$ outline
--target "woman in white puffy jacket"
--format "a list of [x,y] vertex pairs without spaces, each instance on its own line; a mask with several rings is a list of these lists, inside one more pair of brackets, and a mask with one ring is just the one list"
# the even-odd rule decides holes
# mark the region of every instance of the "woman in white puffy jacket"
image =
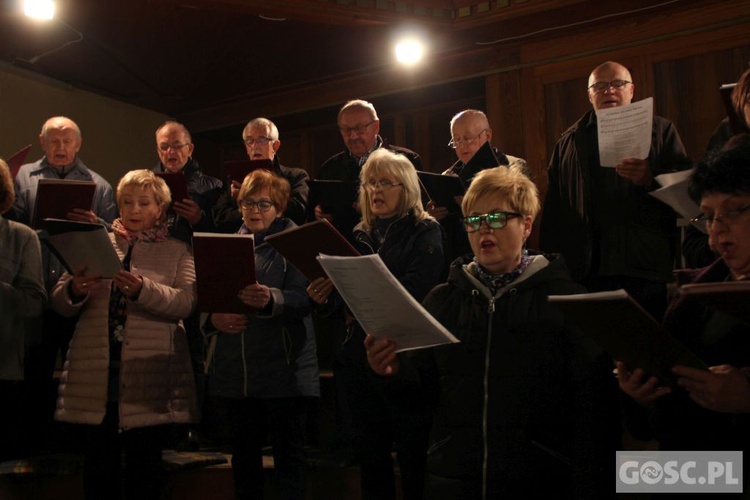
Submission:
[[[121,217],[113,222],[110,238],[124,266],[112,279],[91,275],[84,269],[63,277],[53,290],[52,299],[54,309],[65,316],[80,315],[64,367],[55,417],[59,421],[89,425],[83,485],[87,498],[158,498],[160,493],[161,437],[165,424],[192,422],[196,415],[195,386],[182,319],[190,314],[196,302],[194,263],[189,247],[185,243],[169,237],[163,217],[171,201],[169,189],[163,180],[145,169],[128,172],[119,182],[116,195]],[[121,466],[121,455],[124,451],[126,461]]]

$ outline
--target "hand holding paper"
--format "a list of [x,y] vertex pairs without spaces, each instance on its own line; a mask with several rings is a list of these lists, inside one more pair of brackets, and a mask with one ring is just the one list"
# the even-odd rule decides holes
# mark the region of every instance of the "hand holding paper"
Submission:
[[378,254],[364,256],[350,257],[339,257],[320,255],[318,259],[323,268],[365,331],[379,339],[387,339],[395,344],[395,352],[459,342],[452,334],[420,305],[390,272]]

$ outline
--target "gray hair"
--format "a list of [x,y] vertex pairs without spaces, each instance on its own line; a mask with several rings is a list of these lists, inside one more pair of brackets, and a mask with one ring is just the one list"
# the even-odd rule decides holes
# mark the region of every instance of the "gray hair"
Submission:
[[78,138],[81,139],[82,135],[80,129],[76,123],[72,120],[64,116],[56,116],[48,119],[43,125],[41,131],[41,136],[47,137],[50,129],[57,129],[72,128],[75,132]]
[[187,138],[187,143],[192,143],[191,135],[187,128],[181,123],[174,120],[169,120],[165,122],[157,129],[154,135],[158,136],[159,132],[166,127],[171,126],[175,126],[181,129]]
[[460,112],[453,116],[450,122],[450,128],[452,132],[454,126],[456,122],[476,119],[481,121],[484,128],[489,128],[489,123],[486,114],[482,111],[474,109],[467,109]]
[[242,135],[243,142],[246,138],[246,134],[249,128],[256,127],[261,127],[265,128],[268,132],[269,139],[275,140],[279,140],[279,132],[277,127],[271,120],[262,117],[258,117],[253,119],[249,121],[243,130]]
[[337,121],[339,121],[342,114],[346,111],[350,109],[361,109],[366,111],[370,116],[371,120],[375,121],[379,119],[377,113],[373,104],[367,101],[359,99],[351,100],[344,104],[340,110],[337,117]]

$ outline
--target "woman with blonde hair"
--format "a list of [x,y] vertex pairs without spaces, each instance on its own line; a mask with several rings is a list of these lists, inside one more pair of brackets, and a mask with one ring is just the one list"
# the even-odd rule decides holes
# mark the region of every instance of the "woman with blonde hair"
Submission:
[[[433,286],[437,284],[443,265],[442,228],[423,208],[419,183],[415,169],[406,157],[381,148],[371,154],[361,170],[359,203],[362,213],[362,220],[354,229],[354,239],[362,255],[378,253],[389,270],[417,301],[421,301]],[[418,402],[408,409],[395,408],[384,399],[370,380],[363,342],[366,334],[360,325],[349,316],[344,340],[337,355],[336,382],[342,383],[354,433],[354,442],[361,468],[361,486],[363,498],[395,498],[394,472],[391,454],[394,443],[399,463],[403,495],[406,500],[423,498],[424,465],[430,416]],[[307,288],[310,297],[328,312],[345,307],[329,279],[317,279]]]
[[[182,320],[190,314],[196,303],[194,263],[188,244],[169,237],[163,217],[172,199],[165,181],[146,169],[127,172],[117,185],[116,196],[121,217],[113,221],[110,239],[124,267],[111,279],[88,274],[84,269],[63,276],[52,291],[52,304],[57,312],[68,317],[80,314],[61,377],[55,418],[60,421],[89,426],[84,473],[84,490],[87,498],[124,498],[141,500],[159,498],[161,481],[161,438],[167,424],[193,422],[196,416],[195,387],[188,347]],[[125,463],[121,467],[121,455],[124,451]]]
[[609,465],[619,432],[616,390],[611,375],[611,362],[593,342],[570,328],[546,298],[551,294],[573,294],[584,290],[572,281],[560,255],[523,253],[540,205],[536,186],[516,167],[487,169],[477,174],[462,200],[463,223],[473,253],[453,261],[447,282],[434,288],[423,302],[424,307],[462,342],[395,355],[396,344],[367,337],[366,344],[369,366],[382,378],[384,394],[403,405],[425,393],[438,392],[428,458],[425,499],[547,498],[596,499],[611,496]]

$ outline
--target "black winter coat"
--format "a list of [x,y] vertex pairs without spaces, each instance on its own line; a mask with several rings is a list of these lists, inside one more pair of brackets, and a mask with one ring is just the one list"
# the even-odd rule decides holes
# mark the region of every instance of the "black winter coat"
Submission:
[[463,481],[465,498],[602,498],[613,495],[610,466],[619,436],[616,393],[611,361],[598,347],[568,326],[561,314],[548,303],[547,295],[580,293],[584,290],[572,282],[560,256],[538,256],[519,278],[492,297],[486,287],[464,265],[474,266],[469,255],[453,262],[448,282],[435,288],[423,302],[426,309],[455,335],[462,343],[409,352],[401,356],[401,370],[388,386],[389,394],[403,406],[427,404],[434,394],[439,394],[432,433],[432,446],[428,453],[428,473],[439,480]]
[[[366,231],[359,229],[355,230],[354,235],[357,249],[363,254],[378,253],[388,269],[417,301],[421,301],[437,283],[443,262],[442,229],[434,219],[426,219],[415,223],[414,215],[410,213],[395,221],[388,227],[383,243],[378,245],[376,240]],[[365,333],[357,321],[355,321],[348,326],[348,338],[339,355],[342,362],[346,363],[363,364],[366,358],[364,345]]]
[[[196,225],[191,225],[188,221],[173,213],[167,214],[167,220],[170,236],[192,245],[191,239],[193,231],[204,232],[214,232],[216,228],[213,221],[212,210],[221,194],[223,184],[219,179],[203,174],[197,161],[190,158],[182,170],[186,178],[188,195],[201,209],[201,219]],[[160,162],[152,170],[156,172],[167,172]]]

